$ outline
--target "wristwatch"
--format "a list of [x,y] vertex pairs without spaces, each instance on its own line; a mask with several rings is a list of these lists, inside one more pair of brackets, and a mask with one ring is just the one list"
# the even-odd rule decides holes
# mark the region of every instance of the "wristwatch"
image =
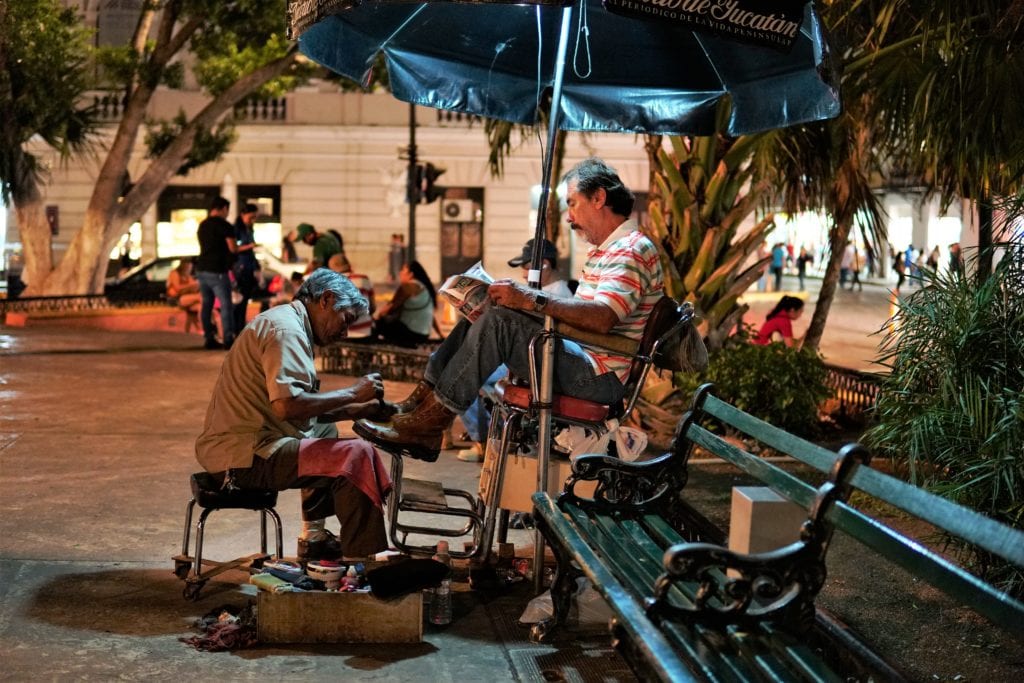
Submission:
[[543,292],[537,292],[534,296],[533,307],[533,311],[538,312],[542,312],[543,310],[549,302],[549,296]]

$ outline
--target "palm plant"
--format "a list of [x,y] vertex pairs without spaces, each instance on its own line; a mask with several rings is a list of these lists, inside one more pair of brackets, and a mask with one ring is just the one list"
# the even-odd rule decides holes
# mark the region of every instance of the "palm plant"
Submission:
[[[864,437],[873,449],[905,467],[912,479],[955,501],[1018,528],[1024,528],[1024,239],[1004,245],[1006,251],[991,277],[979,282],[954,272],[941,274],[925,273],[925,287],[902,300],[884,338],[882,362],[889,368],[876,409],[877,424]],[[1002,581],[1006,589],[1024,593],[1024,575],[1001,566],[991,566],[991,558],[982,553],[974,556],[982,572]]]
[[767,181],[752,181],[754,168],[749,161],[759,135],[731,138],[717,134],[709,136],[669,136],[671,151],[659,146],[655,151],[658,165],[651,169],[658,199],[649,203],[652,237],[663,249],[667,293],[675,298],[692,302],[703,318],[702,329],[710,351],[719,349],[748,306],[737,304],[739,298],[764,272],[769,259],[765,258],[749,264],[749,260],[774,225],[772,215],[766,215],[747,231],[740,232],[744,222],[756,209],[768,189]]
[[1024,100],[1019,95],[1024,87],[1024,0],[983,0],[967,3],[951,0],[888,0],[880,3],[885,9],[890,31],[905,37],[899,44],[903,49],[881,53],[871,66],[875,90],[880,106],[879,127],[889,142],[889,150],[905,162],[908,170],[938,188],[945,203],[960,197],[976,201],[979,211],[979,248],[976,271],[982,279],[992,271],[993,198],[1018,194],[1024,174],[1024,142],[1013,132],[1024,118]]

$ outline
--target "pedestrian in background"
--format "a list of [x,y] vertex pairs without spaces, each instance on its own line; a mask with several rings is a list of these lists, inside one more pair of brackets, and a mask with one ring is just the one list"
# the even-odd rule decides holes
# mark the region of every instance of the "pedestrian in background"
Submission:
[[949,245],[949,266],[952,273],[959,275],[963,274],[963,267],[964,265],[960,243],[956,242]]
[[300,223],[294,231],[297,239],[312,247],[313,251],[313,258],[307,270],[307,274],[320,267],[326,267],[331,256],[342,251],[341,243],[333,234],[318,232],[312,224],[306,223]]
[[782,281],[785,259],[785,248],[783,242],[778,242],[773,247],[771,254],[771,271],[774,277],[774,291],[781,291],[782,287]]
[[800,291],[806,291],[805,285],[805,281],[807,266],[813,262],[813,258],[806,248],[802,247],[796,260],[797,271],[799,282],[799,287]]
[[375,335],[380,341],[405,347],[412,347],[426,342],[434,325],[434,313],[436,302],[436,292],[430,279],[420,262],[413,260],[404,265],[399,274],[400,285],[389,302],[383,305],[376,315]]
[[[210,350],[230,347],[234,339],[230,271],[237,248],[233,226],[226,219],[231,203],[223,197],[216,197],[211,203],[208,215],[200,224],[197,231],[200,251],[195,263],[196,275],[199,282],[202,301],[200,314],[204,337],[204,348]],[[219,302],[222,338],[221,343],[216,340],[216,331],[212,318],[215,300]]]
[[250,203],[242,206],[235,221],[234,232],[237,247],[236,257],[232,270],[238,295],[233,302],[233,330],[236,337],[246,323],[248,304],[258,289],[258,273],[260,267],[254,251],[256,244],[254,240],[254,222],[258,212],[258,207]]

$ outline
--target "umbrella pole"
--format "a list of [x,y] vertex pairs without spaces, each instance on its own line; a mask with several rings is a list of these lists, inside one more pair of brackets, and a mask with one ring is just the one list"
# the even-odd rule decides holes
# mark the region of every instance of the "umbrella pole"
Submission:
[[[540,277],[546,222],[546,208],[551,187],[554,150],[560,116],[560,104],[573,5],[563,8],[556,63],[556,68],[550,109],[548,134],[543,162],[543,177],[531,265],[528,281],[532,288],[541,289]],[[538,491],[548,492],[548,472],[552,432],[551,423],[551,411],[553,388],[554,341],[548,334],[543,340],[539,391],[540,407],[538,418],[537,477]],[[543,590],[544,567],[544,539],[539,531],[535,529],[534,570],[534,591],[539,594]],[[545,331],[550,333],[554,328],[554,318],[545,316]]]

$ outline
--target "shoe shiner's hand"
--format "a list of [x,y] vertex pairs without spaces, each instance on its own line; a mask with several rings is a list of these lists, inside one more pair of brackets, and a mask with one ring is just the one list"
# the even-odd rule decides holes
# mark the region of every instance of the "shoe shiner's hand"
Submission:
[[384,391],[383,379],[379,373],[371,373],[359,379],[350,389],[353,395],[354,402],[359,403],[365,403],[383,399]]

